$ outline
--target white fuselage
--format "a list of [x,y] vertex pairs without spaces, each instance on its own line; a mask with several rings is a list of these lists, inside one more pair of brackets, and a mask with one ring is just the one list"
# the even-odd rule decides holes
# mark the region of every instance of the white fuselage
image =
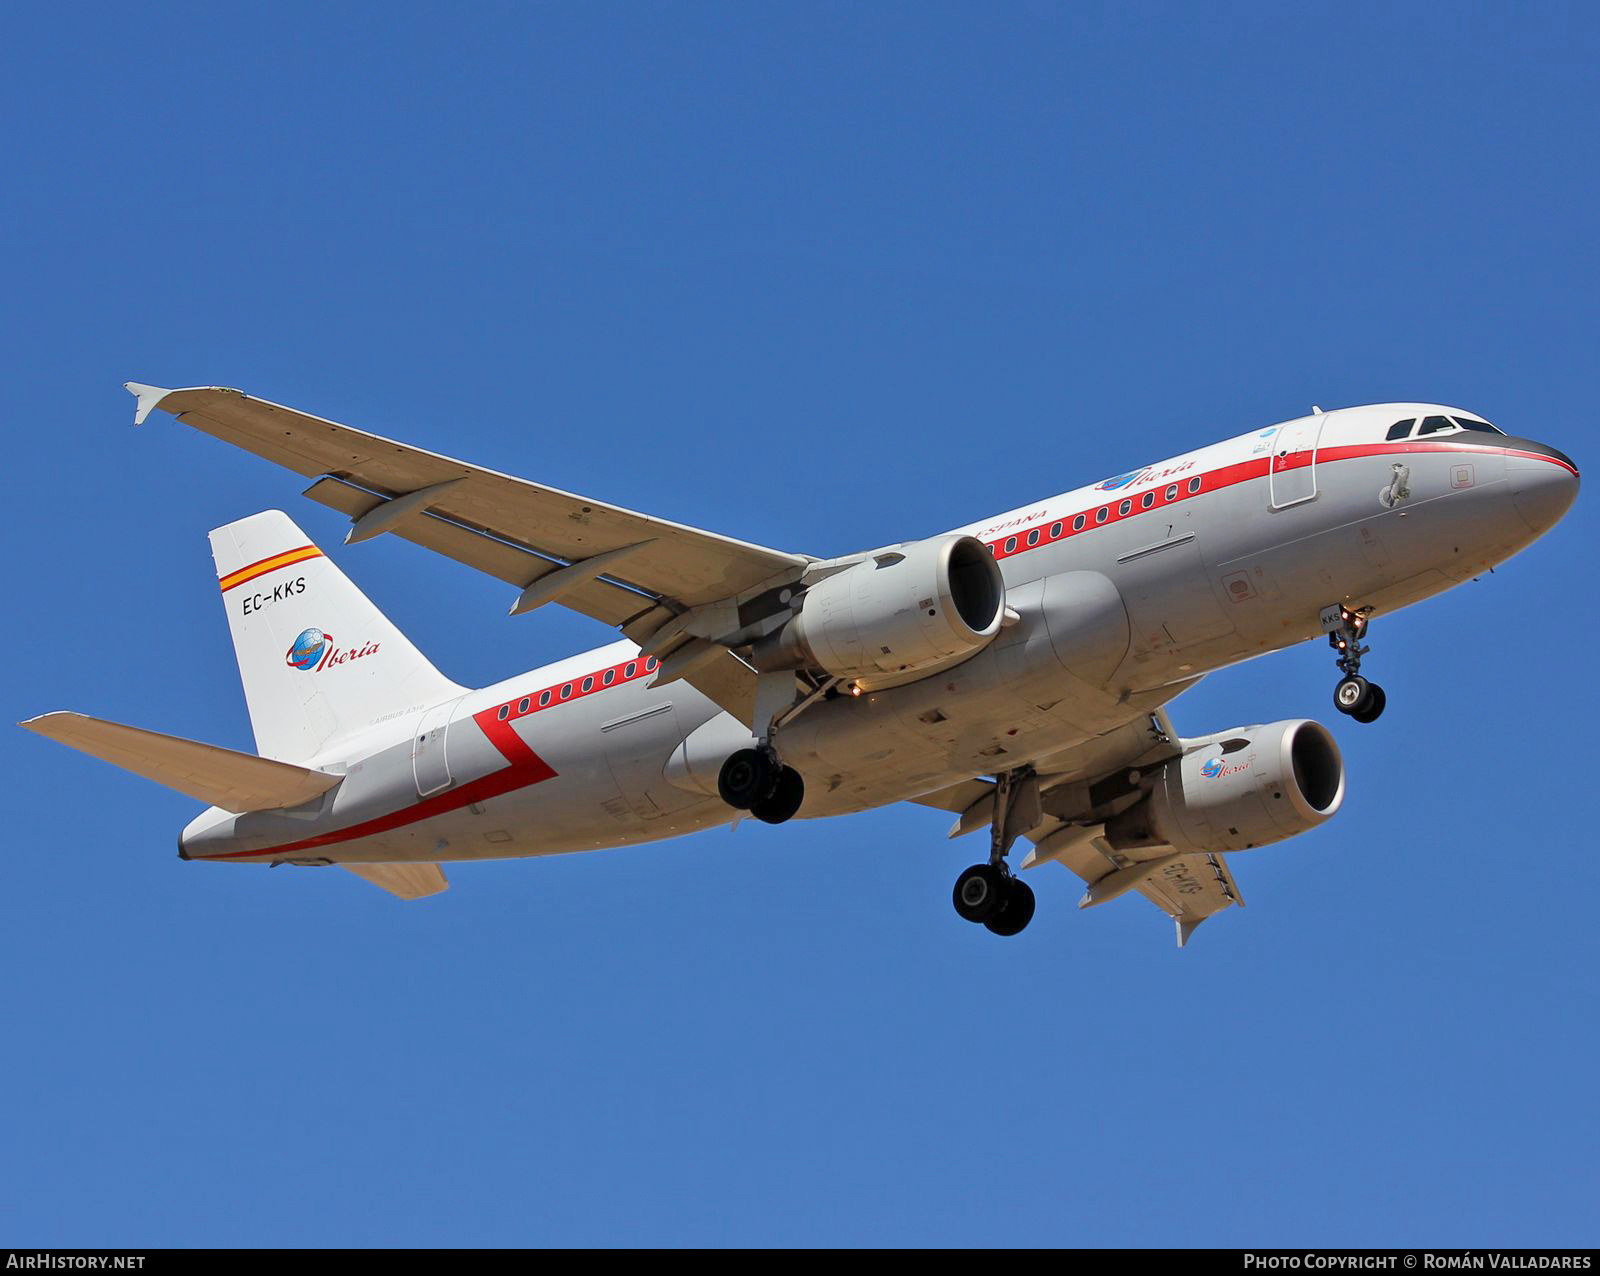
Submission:
[[[996,555],[1016,620],[971,659],[913,681],[820,700],[780,730],[777,747],[807,783],[803,817],[834,815],[924,795],[963,780],[1044,761],[1158,708],[1207,672],[1320,635],[1319,610],[1335,602],[1391,611],[1442,591],[1509,557],[1549,528],[1569,506],[1578,477],[1567,459],[1538,443],[1468,430],[1395,440],[1385,436],[1397,418],[1453,410],[1394,403],[1316,415],[1267,428],[957,529],[982,539]],[[654,664],[620,641],[436,705],[419,705],[348,739],[312,765],[346,776],[335,790],[302,808],[237,815],[212,809],[187,828],[180,847],[186,857],[261,863],[428,861],[513,857],[600,848],[665,838],[729,822],[738,814],[717,797],[717,766],[733,751],[751,744],[751,731],[683,680],[653,688]]]

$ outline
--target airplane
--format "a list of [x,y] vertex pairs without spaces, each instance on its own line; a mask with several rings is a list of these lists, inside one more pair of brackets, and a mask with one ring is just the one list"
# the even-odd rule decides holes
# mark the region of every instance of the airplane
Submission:
[[230,864],[340,866],[405,900],[447,889],[441,864],[603,849],[660,840],[735,822],[830,817],[907,801],[955,814],[951,837],[988,829],[989,853],[958,876],[952,902],[960,918],[1007,937],[1029,925],[1035,896],[1008,858],[1020,839],[1031,845],[1019,869],[1058,863],[1085,880],[1084,908],[1136,891],[1174,919],[1180,948],[1202,921],[1243,901],[1227,856],[1308,832],[1339,812],[1347,784],[1340,750],[1326,726],[1301,718],[1180,738],[1163,707],[1210,672],[1325,635],[1338,668],[1334,709],[1363,725],[1384,712],[1386,692],[1362,673],[1370,621],[1478,576],[1551,530],[1576,500],[1580,473],[1567,455],[1445,404],[1390,403],[1310,413],[936,535],[828,559],[768,549],[467,464],[219,386],[170,390],[130,381],[139,426],[156,410],[313,480],[304,495],[350,518],[347,546],[388,533],[488,573],[516,590],[512,616],[557,603],[617,629],[617,641],[480,689],[463,688],[441,674],[282,511],[264,511],[209,534],[256,745],[256,755],[61,711],[19,725],[210,804],[179,836],[180,858]]

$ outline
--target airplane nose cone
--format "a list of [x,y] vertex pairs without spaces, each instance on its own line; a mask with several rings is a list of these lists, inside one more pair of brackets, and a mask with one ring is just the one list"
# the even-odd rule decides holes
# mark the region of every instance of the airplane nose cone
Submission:
[[1541,446],[1535,451],[1514,450],[1507,456],[1507,476],[1517,510],[1536,536],[1547,532],[1564,516],[1574,502],[1580,485],[1578,471],[1569,458],[1555,449]]

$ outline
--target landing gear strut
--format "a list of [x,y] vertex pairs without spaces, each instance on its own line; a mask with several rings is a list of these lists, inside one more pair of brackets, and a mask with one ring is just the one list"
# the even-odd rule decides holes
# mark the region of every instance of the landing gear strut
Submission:
[[1338,654],[1336,662],[1342,676],[1335,689],[1334,704],[1337,710],[1364,724],[1373,722],[1381,715],[1386,705],[1386,695],[1382,687],[1360,676],[1361,659],[1371,649],[1362,642],[1367,629],[1370,609],[1353,610],[1340,604],[1323,608],[1320,618],[1330,644]]
[[1035,898],[1030,887],[1012,875],[1004,858],[1018,835],[1041,821],[1037,779],[1027,772],[999,774],[995,788],[990,861],[971,866],[958,877],[952,894],[955,911],[966,921],[983,924],[990,932],[1004,936],[1016,935],[1026,927],[1034,914]]

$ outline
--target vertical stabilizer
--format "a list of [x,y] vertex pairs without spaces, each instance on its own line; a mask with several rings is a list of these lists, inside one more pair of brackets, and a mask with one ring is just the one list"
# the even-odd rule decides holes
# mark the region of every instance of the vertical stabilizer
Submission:
[[210,541],[257,746],[261,756],[302,764],[382,718],[431,706],[461,693],[463,689],[442,676],[282,511],[266,511],[210,532]]

